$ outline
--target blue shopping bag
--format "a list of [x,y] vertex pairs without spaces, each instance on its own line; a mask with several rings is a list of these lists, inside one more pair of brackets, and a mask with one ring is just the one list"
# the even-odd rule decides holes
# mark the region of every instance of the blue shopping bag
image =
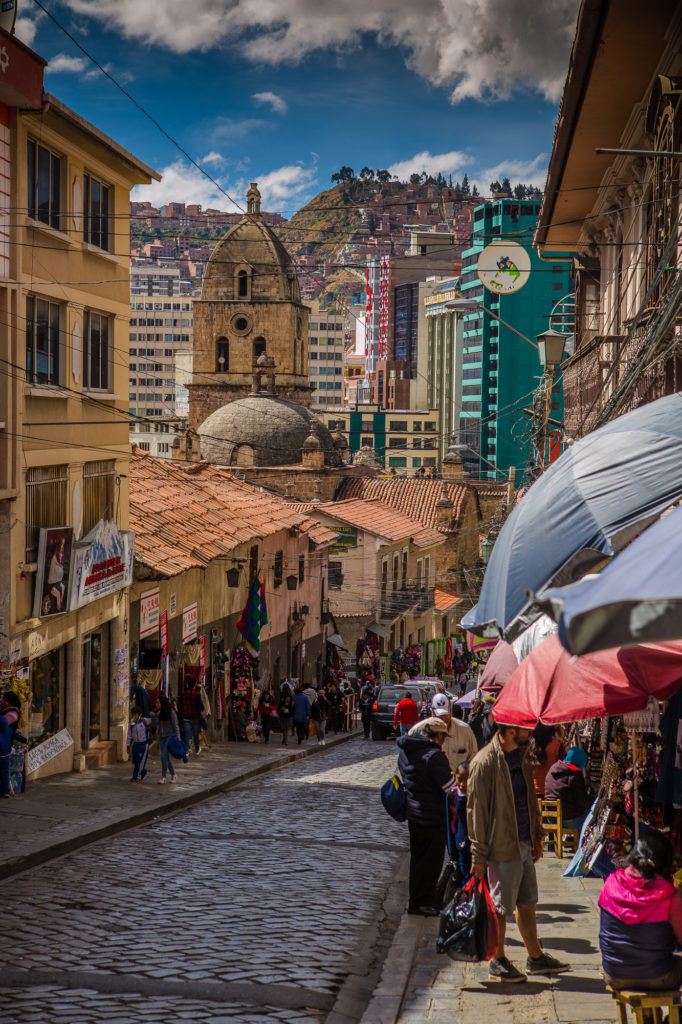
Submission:
[[407,799],[404,786],[397,772],[389,778],[384,784],[381,789],[381,800],[384,807],[389,815],[399,822],[404,822],[407,817]]
[[177,758],[181,758],[184,763],[188,763],[189,759],[189,753],[187,748],[182,740],[173,734],[169,739],[167,745],[167,749],[168,753]]

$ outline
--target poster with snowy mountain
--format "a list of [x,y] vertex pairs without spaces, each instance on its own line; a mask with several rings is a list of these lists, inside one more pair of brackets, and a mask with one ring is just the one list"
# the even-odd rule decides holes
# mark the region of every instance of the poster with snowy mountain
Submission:
[[134,533],[130,531],[119,531],[115,523],[111,521],[100,520],[90,533],[74,546],[70,608],[75,609],[85,606],[93,601],[127,587],[132,583],[133,571]]

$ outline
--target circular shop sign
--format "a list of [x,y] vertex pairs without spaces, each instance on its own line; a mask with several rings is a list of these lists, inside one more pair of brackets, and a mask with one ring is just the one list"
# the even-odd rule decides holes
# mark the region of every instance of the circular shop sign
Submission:
[[484,247],[478,258],[477,271],[481,283],[490,291],[496,294],[511,294],[520,290],[528,281],[531,264],[529,253],[516,242],[497,240]]

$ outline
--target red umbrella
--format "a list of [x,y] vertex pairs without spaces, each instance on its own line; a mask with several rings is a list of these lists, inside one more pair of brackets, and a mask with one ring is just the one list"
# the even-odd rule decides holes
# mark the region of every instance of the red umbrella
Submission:
[[496,696],[519,666],[519,662],[512,645],[504,641],[499,641],[490,656],[481,676],[480,687],[482,693],[490,694]]
[[539,645],[520,665],[508,680],[491,713],[496,722],[533,729],[539,721],[549,725],[640,710],[646,707],[649,696],[666,700],[682,686],[682,641],[609,649],[572,659],[562,646],[557,636],[552,636]]

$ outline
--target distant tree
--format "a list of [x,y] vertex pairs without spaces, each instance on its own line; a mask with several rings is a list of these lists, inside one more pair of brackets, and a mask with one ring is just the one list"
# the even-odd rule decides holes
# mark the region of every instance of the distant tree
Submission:
[[474,183],[472,186],[471,193],[472,197],[479,197],[480,195],[479,191],[476,185]]
[[389,171],[385,169],[376,169],[376,178],[378,182],[384,183],[388,182],[392,179]]
[[331,175],[331,180],[336,183],[344,183],[349,182],[355,179],[355,174],[353,168],[348,166],[342,166],[339,171]]
[[470,184],[468,174],[465,173],[460,188],[461,193],[464,197],[470,195]]
[[367,181],[374,180],[375,174],[374,170],[366,166],[364,166],[360,171],[359,176],[363,181]]
[[502,187],[500,181],[496,179],[490,183],[490,190],[491,196],[501,191]]
[[510,180],[508,177],[503,177],[501,184],[501,190],[509,194],[513,193],[512,192],[512,188]]
[[448,180],[449,187],[453,188],[453,181],[452,174],[450,174]]
[[409,184],[417,185],[421,183],[421,175],[418,173],[412,173],[409,178]]
[[517,200],[524,200],[527,196],[527,187],[523,184],[519,183],[514,186],[513,192],[514,196]]

